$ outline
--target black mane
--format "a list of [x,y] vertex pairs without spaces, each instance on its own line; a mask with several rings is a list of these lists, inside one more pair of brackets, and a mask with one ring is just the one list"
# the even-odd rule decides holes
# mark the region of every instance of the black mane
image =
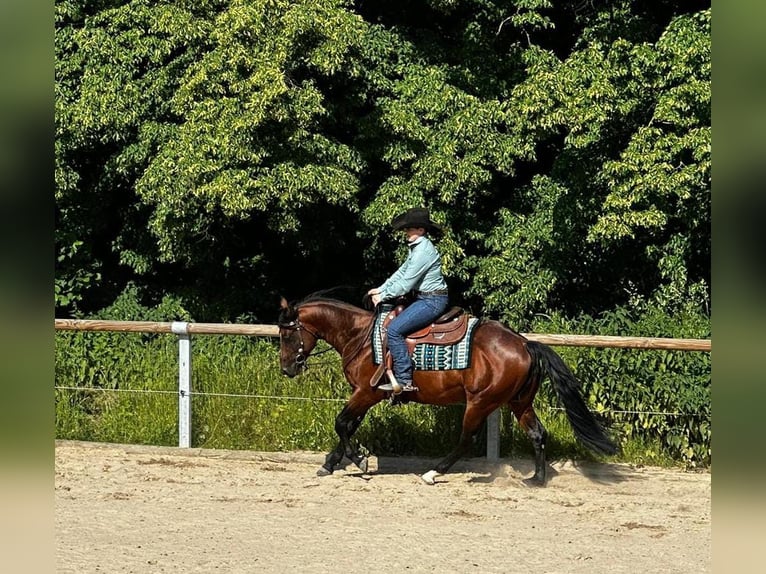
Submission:
[[357,311],[361,309],[359,306],[334,298],[322,296],[321,291],[307,296],[295,304],[296,309],[301,306],[312,303],[325,303],[344,308]]
[[314,303],[323,303],[353,311],[358,311],[362,308],[346,301],[327,296],[330,294],[342,289],[348,289],[342,286],[316,291],[296,301],[289,302],[288,307],[280,309],[278,320],[278,325],[283,326],[288,326],[293,323],[298,317],[298,310],[301,306]]
[[350,286],[338,286],[316,291],[291,304],[292,306],[297,307],[308,303],[319,302],[324,302],[358,309],[359,306],[328,295],[332,294],[342,290],[349,290]]

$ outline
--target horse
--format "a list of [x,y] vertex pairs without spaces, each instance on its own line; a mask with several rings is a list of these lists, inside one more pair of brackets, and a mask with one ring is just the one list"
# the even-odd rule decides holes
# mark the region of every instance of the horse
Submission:
[[[547,345],[530,340],[496,320],[481,319],[475,328],[469,368],[438,371],[415,370],[413,381],[418,390],[407,394],[407,401],[433,405],[465,404],[460,438],[454,449],[420,478],[428,484],[434,484],[437,477],[446,473],[466,452],[489,414],[501,407],[509,408],[534,445],[535,473],[522,481],[528,486],[545,486],[547,479],[546,443],[548,434],[533,408],[533,400],[546,376],[551,381],[577,439],[592,452],[603,455],[614,455],[618,450],[586,405],[579,382],[560,356]],[[278,324],[280,341],[280,365],[283,375],[293,378],[307,368],[307,359],[319,340],[323,340],[338,352],[342,359],[342,370],[352,390],[351,396],[335,419],[335,430],[339,438],[338,446],[326,455],[325,462],[317,472],[319,476],[331,475],[345,456],[366,474],[369,462],[351,440],[369,409],[386,398],[391,398],[391,393],[371,384],[371,379],[379,369],[373,362],[372,335],[375,313],[349,303],[323,296],[320,291],[292,304],[281,296]]]

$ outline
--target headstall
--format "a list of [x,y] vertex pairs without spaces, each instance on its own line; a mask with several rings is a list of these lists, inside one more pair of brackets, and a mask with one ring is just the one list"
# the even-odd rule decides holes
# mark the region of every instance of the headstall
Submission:
[[307,356],[306,358],[304,347],[304,340],[301,331],[305,331],[318,340],[321,338],[318,334],[301,323],[300,319],[296,318],[295,320],[285,324],[281,324],[278,326],[282,329],[297,331],[300,343],[294,360],[297,365],[302,367],[306,364]]

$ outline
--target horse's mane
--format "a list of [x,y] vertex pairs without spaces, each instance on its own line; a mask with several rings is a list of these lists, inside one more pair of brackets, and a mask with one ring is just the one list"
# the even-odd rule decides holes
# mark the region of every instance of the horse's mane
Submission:
[[315,303],[325,303],[352,311],[360,311],[362,308],[347,302],[329,297],[325,297],[313,294],[303,298],[295,304],[295,308],[305,305]]
[[345,287],[334,287],[317,291],[316,291],[304,297],[298,301],[293,303],[294,308],[311,303],[325,303],[355,311],[359,311],[362,307],[328,296],[328,295],[344,288]]
[[[308,295],[299,301],[293,304],[293,309],[297,310],[300,306],[313,304],[315,303],[328,305],[332,307],[342,309],[355,314],[361,312],[372,316],[371,312],[353,304],[330,297],[326,296],[328,292],[333,292],[336,288],[317,291]],[[364,342],[369,340],[373,327],[374,321],[370,320],[364,330],[360,340],[360,349]]]

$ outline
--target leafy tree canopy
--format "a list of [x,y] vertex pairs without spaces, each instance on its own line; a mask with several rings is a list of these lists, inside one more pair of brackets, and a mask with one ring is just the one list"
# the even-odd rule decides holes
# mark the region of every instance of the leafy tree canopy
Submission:
[[710,277],[710,3],[602,1],[576,3],[545,0],[425,0],[376,3],[329,0],[60,1],[56,2],[56,289],[58,314],[90,313],[111,303],[128,285],[138,285],[146,298],[158,301],[167,293],[179,297],[197,321],[230,319],[245,313],[264,322],[273,320],[278,294],[297,297],[316,289],[349,283],[357,296],[395,269],[401,246],[387,227],[392,216],[408,207],[425,204],[448,230],[440,242],[454,301],[523,329],[539,313],[596,314],[640,300],[669,311],[708,305]]

